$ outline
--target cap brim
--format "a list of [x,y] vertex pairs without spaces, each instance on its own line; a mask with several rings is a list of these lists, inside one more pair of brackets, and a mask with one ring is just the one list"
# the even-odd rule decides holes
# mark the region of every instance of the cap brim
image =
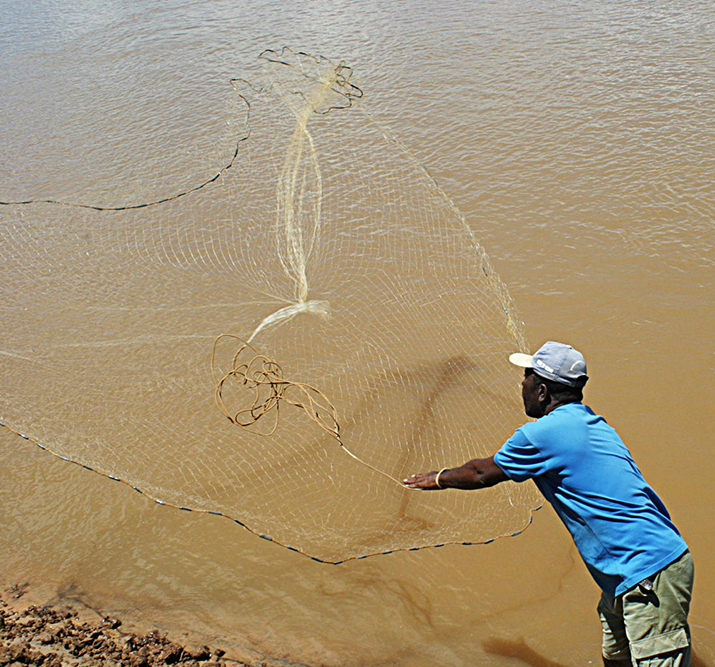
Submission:
[[509,361],[513,364],[519,367],[526,368],[534,368],[533,361],[533,356],[522,353],[514,353],[509,356]]

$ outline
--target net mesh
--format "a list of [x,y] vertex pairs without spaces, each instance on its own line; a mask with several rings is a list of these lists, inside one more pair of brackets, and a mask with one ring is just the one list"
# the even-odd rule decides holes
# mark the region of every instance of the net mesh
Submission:
[[6,202],[0,208],[4,260],[0,268],[3,310],[0,361],[2,423],[61,456],[123,481],[162,503],[228,516],[257,533],[322,561],[333,562],[384,552],[457,542],[481,543],[522,529],[538,501],[532,485],[503,484],[479,493],[420,493],[403,488],[397,481],[412,473],[457,465],[471,458],[488,456],[523,421],[516,370],[508,369],[506,353],[527,347],[505,289],[465,221],[419,163],[368,114],[348,66],[286,49],[261,53],[264,78],[258,86],[237,78],[233,83],[247,114],[234,159],[208,182],[154,201],[105,207],[44,201]]

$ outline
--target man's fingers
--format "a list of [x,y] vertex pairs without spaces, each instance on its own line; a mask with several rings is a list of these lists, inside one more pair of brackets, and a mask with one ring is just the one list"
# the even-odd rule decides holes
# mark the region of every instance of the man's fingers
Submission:
[[424,490],[432,490],[438,488],[434,482],[437,473],[433,471],[429,473],[422,473],[414,474],[402,481],[408,488]]
[[419,483],[424,481],[429,478],[430,474],[428,473],[421,473],[417,474],[414,474],[407,478],[402,481],[405,483]]
[[409,477],[402,481],[406,483],[411,482],[415,482],[422,478],[424,474],[414,474]]

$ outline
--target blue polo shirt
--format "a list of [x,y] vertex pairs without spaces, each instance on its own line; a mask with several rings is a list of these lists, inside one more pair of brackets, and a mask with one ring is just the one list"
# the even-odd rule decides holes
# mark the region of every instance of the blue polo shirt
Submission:
[[571,403],[558,407],[538,420],[521,426],[495,455],[494,460],[509,478],[518,483],[532,478],[567,527],[587,567],[601,589],[611,596],[620,595],[674,561],[688,548],[672,521],[664,504],[646,482],[628,450],[614,429],[582,403]]

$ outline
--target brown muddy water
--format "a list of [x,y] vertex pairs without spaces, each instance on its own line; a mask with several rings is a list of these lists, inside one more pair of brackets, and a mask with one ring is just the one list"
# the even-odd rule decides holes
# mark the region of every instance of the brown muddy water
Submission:
[[[715,540],[713,536],[712,369],[715,143],[711,126],[715,105],[715,33],[710,3],[693,1],[640,3],[555,1],[468,3],[449,8],[442,3],[232,2],[105,3],[68,1],[1,4],[0,200],[47,198],[95,201],[134,201],[209,177],[233,149],[231,77],[243,75],[263,49],[287,45],[350,62],[373,114],[423,162],[466,217],[515,300],[533,347],[548,339],[568,341],[585,352],[591,377],[585,400],[618,429],[690,544],[697,567],[692,621],[696,651],[704,664],[715,665]],[[28,581],[172,632],[189,631],[220,642],[237,656],[273,664],[338,665],[579,665],[599,663],[598,592],[552,510],[543,508],[523,535],[491,544],[395,554],[337,566],[322,565],[272,545],[221,519],[158,507],[127,488],[58,460],[3,429],[0,438],[2,479],[1,579],[8,583]]]

